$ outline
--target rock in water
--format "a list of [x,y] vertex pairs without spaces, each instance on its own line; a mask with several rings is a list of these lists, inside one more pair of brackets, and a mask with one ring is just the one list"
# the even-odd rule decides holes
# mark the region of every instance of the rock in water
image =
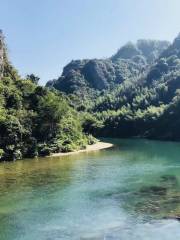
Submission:
[[170,175],[164,175],[162,176],[161,177],[161,182],[162,182],[168,185],[172,186],[173,184],[173,186],[178,184],[178,180],[177,180],[176,176]]
[[143,187],[140,189],[140,193],[145,194],[162,195],[166,195],[167,191],[167,188],[166,187],[158,186],[149,186],[147,187]]

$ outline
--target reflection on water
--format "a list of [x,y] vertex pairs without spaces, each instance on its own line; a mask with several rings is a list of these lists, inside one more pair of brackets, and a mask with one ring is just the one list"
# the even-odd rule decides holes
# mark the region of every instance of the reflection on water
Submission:
[[67,240],[89,239],[152,240],[177,240],[180,236],[180,226],[179,222],[173,219],[180,215],[180,193],[179,189],[180,177],[180,161],[179,157],[180,147],[180,143],[173,143],[142,140],[109,140],[116,144],[116,148],[90,153],[82,153],[78,155],[52,158],[45,158],[30,160],[18,161],[14,163],[4,163],[0,164],[0,240],[56,240],[60,239]]

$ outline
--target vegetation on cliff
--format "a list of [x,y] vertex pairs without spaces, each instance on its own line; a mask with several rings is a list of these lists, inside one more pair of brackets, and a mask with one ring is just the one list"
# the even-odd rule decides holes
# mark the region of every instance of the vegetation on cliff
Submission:
[[57,91],[48,89],[44,87],[38,86],[38,77],[32,74],[23,79],[19,76],[17,72],[8,60],[6,50],[3,46],[3,55],[1,65],[0,94],[0,160],[11,160],[20,159],[23,157],[32,157],[42,155],[49,155],[50,153],[71,151],[84,148],[88,143],[92,143],[94,139],[82,133],[82,124],[78,112],[70,106],[66,97]]
[[33,74],[28,75],[23,80],[18,74],[8,59],[4,40],[1,35],[0,48],[0,128],[0,156],[1,160],[8,159],[20,159],[23,157],[30,157],[42,155],[46,155],[57,152],[66,152],[84,148],[87,144],[94,143],[94,138],[90,135],[108,137],[144,137],[160,139],[180,140],[180,132],[179,128],[180,116],[180,37],[179,35],[171,45],[165,41],[139,40],[136,44],[129,43],[124,46],[114,55],[108,59],[79,60],[73,61],[65,67],[62,75],[59,79],[48,82],[46,88],[38,85],[39,78]]
[[[86,126],[86,131],[98,136],[125,137],[145,137],[159,139],[180,140],[179,121],[180,123],[180,56],[180,36],[178,36],[171,45],[165,41],[160,41],[140,40],[135,44],[129,43],[120,49],[115,55],[108,59],[102,60],[91,60],[73,61],[65,67],[62,76],[57,80],[49,82],[47,86],[56,88],[68,94],[73,103],[73,105],[85,118],[84,126]],[[69,88],[63,87],[67,85]]]

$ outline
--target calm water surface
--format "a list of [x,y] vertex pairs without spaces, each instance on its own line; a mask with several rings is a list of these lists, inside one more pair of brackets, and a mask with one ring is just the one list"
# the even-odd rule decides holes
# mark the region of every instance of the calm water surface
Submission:
[[180,175],[180,143],[175,143],[141,140],[109,140],[117,145],[115,148],[91,153],[83,153],[72,156],[58,158],[46,158],[31,160],[18,161],[14,163],[0,163],[0,240],[76,240],[80,239],[85,240],[101,240],[105,239],[110,240],[176,240],[180,239],[180,222],[163,218],[180,214],[180,193],[179,189]]

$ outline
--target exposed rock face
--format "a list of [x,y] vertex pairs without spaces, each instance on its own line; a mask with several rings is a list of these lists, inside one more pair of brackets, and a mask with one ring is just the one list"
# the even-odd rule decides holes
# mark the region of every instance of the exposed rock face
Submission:
[[59,90],[67,93],[71,93],[79,91],[86,89],[91,89],[100,91],[112,87],[117,84],[121,84],[125,79],[135,78],[141,74],[142,74],[149,64],[152,64],[169,45],[170,44],[166,41],[140,40],[135,44],[131,43],[127,44],[118,50],[118,52],[109,59],[105,59],[79,60],[71,61],[64,69],[62,75],[59,79],[47,82],[47,87],[53,87]]

